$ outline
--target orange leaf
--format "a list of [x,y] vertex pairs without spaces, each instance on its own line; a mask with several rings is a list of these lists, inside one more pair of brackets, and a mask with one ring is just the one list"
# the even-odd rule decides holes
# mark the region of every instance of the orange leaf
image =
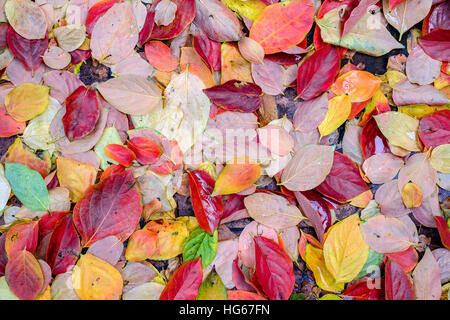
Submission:
[[181,47],[180,66],[181,72],[184,72],[188,65],[189,72],[197,76],[201,79],[207,89],[208,88],[214,86],[215,84],[212,74],[209,67],[205,63],[202,59],[193,48],[189,47]]
[[30,168],[40,173],[43,178],[47,176],[50,170],[51,162],[48,152],[45,152],[43,159],[40,158],[36,155],[28,148],[23,145],[20,138],[16,138],[15,142],[10,146],[6,154],[6,162],[11,162],[20,163],[26,165]]
[[286,1],[270,5],[265,8],[260,16],[253,24],[250,30],[250,37],[258,42],[264,49],[265,54],[269,54],[279,52],[285,50],[298,44],[303,40],[313,24],[314,14],[314,4],[309,0],[299,0],[295,1]]
[[348,94],[351,102],[363,102],[371,98],[375,93],[379,89],[381,82],[377,77],[370,73],[366,71],[353,70],[344,74],[338,78],[332,86],[332,91],[337,95]]
[[221,46],[221,58],[222,62],[221,71],[221,82],[222,84],[230,80],[236,80],[254,83],[251,68],[251,64],[247,60],[243,58],[235,44],[227,43],[223,43]]
[[156,250],[156,246],[158,239],[157,233],[143,229],[134,232],[131,236],[128,243],[125,255],[126,259],[130,261],[141,261],[150,258],[154,254]]
[[237,193],[246,189],[256,182],[259,178],[261,174],[261,168],[258,163],[250,162],[250,158],[244,157],[246,158],[236,159],[231,163],[226,164],[225,168],[221,172],[217,178],[212,196],[223,195]]
[[149,62],[153,67],[159,71],[168,72],[172,71],[178,67],[178,61],[177,57],[173,56],[169,47],[160,41],[151,41],[145,44],[145,55]]

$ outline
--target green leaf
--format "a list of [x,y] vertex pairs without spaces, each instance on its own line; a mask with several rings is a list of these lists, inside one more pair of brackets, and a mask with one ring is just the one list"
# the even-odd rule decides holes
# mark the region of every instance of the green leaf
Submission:
[[116,128],[113,126],[111,127],[107,127],[104,131],[100,139],[95,146],[94,150],[98,156],[101,160],[101,169],[104,170],[110,165],[107,163],[119,164],[105,155],[104,148],[109,144],[116,144],[123,145],[119,134]]
[[289,300],[306,300],[307,297],[306,294],[302,293],[293,293],[289,298]]
[[50,204],[49,194],[44,180],[38,172],[21,163],[13,163],[5,162],[5,175],[16,197],[31,211],[48,211]]
[[377,252],[371,248],[370,247],[368,257],[363,267],[359,273],[356,277],[355,280],[359,280],[360,279],[368,274],[372,273],[374,270],[374,266],[377,267],[382,263],[384,255]]
[[212,271],[200,286],[198,295],[196,299],[199,300],[227,300],[228,299],[226,288],[223,283],[219,275],[214,271]]
[[183,245],[182,251],[184,263],[185,262],[196,259],[196,258],[201,257],[202,261],[202,268],[204,268],[210,264],[214,259],[216,255],[217,251],[217,246],[218,240],[217,229],[212,236],[202,229],[203,228],[198,227],[191,233],[189,237]]

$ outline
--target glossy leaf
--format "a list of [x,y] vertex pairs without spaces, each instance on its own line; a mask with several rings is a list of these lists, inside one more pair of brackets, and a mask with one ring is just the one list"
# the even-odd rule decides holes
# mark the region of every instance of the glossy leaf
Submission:
[[206,172],[202,170],[196,170],[188,172],[191,200],[194,212],[198,222],[202,229],[211,235],[216,230],[223,215],[223,205],[221,196],[211,196],[214,189],[215,182],[211,176]]
[[234,162],[226,164],[225,168],[221,172],[216,180],[212,196],[223,195],[237,193],[246,189],[255,183],[259,178],[261,174],[261,169],[259,164],[251,162],[249,158],[243,159],[237,159]]
[[197,297],[198,293],[202,280],[202,268],[201,257],[191,261],[186,262],[176,270],[172,277],[163,291],[160,296],[159,300],[193,300]]
[[450,249],[450,229],[449,229],[447,221],[441,216],[434,216],[434,219],[438,229],[442,244],[448,249],[449,247]]
[[8,257],[10,258],[18,251],[26,250],[32,253],[34,252],[37,246],[38,242],[38,232],[39,230],[37,222],[23,222],[13,226],[6,232],[6,236],[4,244],[4,249]]
[[431,57],[437,60],[444,61],[450,61],[450,43],[449,39],[450,31],[442,29],[435,29],[428,34],[424,36],[419,39],[419,44],[425,52]]
[[142,208],[140,196],[134,185],[134,180],[131,171],[124,172],[109,176],[96,185],[92,186],[85,192],[84,197],[75,205],[73,218],[74,224],[81,236],[82,240],[82,246],[87,247],[96,241],[112,234],[123,241],[129,237],[135,229],[138,224]]
[[338,152],[334,152],[333,162],[331,170],[326,179],[315,189],[324,195],[339,202],[345,202],[368,190],[368,188],[361,176],[359,170],[354,162],[346,156]]
[[338,72],[340,65],[340,56],[337,47],[326,45],[315,52],[302,63],[300,65],[297,72],[297,90],[298,96],[304,100],[310,100],[328,89],[332,84]]
[[405,272],[409,273],[410,272],[414,269],[418,262],[418,254],[414,247],[410,246],[409,248],[405,250],[400,252],[384,254],[384,255],[392,261],[398,264],[404,271]]
[[207,63],[211,70],[216,71],[220,71],[221,67],[221,49],[220,42],[214,41],[210,39],[204,35],[193,35],[193,47],[200,57]]
[[152,66],[159,71],[168,72],[172,71],[178,67],[178,61],[177,57],[173,56],[171,52],[169,47],[160,41],[151,41],[146,43],[145,48],[145,55],[147,59]]
[[295,280],[293,269],[292,261],[282,248],[275,242],[264,237],[259,236],[255,236],[255,256],[256,260],[255,273],[259,283],[264,291],[269,297],[272,300],[287,300],[292,292],[294,286]]
[[326,136],[330,134],[334,131],[345,122],[348,118],[350,114],[351,110],[351,104],[349,96],[345,94],[334,97],[328,101],[328,109],[325,118],[322,122],[318,127],[321,136]]
[[351,102],[361,102],[366,101],[371,98],[379,88],[381,81],[376,77],[372,74],[366,71],[361,71],[357,70],[348,72],[338,77],[331,88],[333,92],[337,95],[347,94],[349,97]]
[[142,164],[151,164],[156,162],[161,155],[162,151],[160,147],[153,141],[147,138],[143,137],[136,137],[128,140],[128,147],[135,155],[138,162]]
[[86,31],[89,37],[90,35],[91,37],[93,29],[96,23],[102,15],[106,13],[114,4],[119,2],[123,2],[123,0],[103,0],[95,3],[90,7],[88,13],[87,11],[86,24]]
[[126,167],[130,167],[132,163],[132,162],[135,158],[135,154],[129,149],[121,145],[117,144],[108,144],[104,149],[105,155],[113,160]]
[[404,185],[401,193],[402,197],[404,203],[407,208],[414,208],[418,207],[422,204],[423,198],[423,193],[420,187],[415,184],[416,183],[410,182]]
[[375,119],[371,118],[364,126],[361,135],[361,141],[362,153],[365,159],[367,159],[377,154],[386,153],[390,153],[389,143],[380,130]]
[[156,246],[156,250],[150,259],[157,260],[167,260],[173,258],[182,253],[182,246],[184,242],[189,236],[189,232],[185,223],[177,220],[173,221],[169,220],[166,221],[162,220],[158,220],[154,221],[151,221],[146,225],[144,229],[158,234],[158,238]]
[[450,139],[450,130],[448,129],[450,124],[450,110],[442,110],[444,111],[439,111],[431,115],[425,117],[420,120],[419,125],[419,136],[421,141],[427,148],[436,147],[442,144],[447,143]]

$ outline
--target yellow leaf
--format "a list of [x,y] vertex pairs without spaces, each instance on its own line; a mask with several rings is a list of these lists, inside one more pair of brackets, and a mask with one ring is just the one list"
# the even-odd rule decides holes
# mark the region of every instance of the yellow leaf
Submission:
[[403,202],[407,208],[415,208],[419,207],[422,203],[423,199],[423,194],[422,190],[419,186],[412,182],[406,183],[402,190],[401,195]]
[[259,164],[251,161],[249,158],[245,157],[246,158],[236,159],[230,163],[228,163],[220,173],[215,183],[214,191],[211,196],[232,194],[237,193],[244,190],[248,188],[256,182],[259,178],[261,174],[261,168]]
[[263,3],[259,0],[248,0],[244,1],[240,0],[223,0],[224,3],[232,10],[238,13],[242,16],[247,18],[253,21],[260,17],[263,10],[267,5]]
[[448,106],[444,105],[440,106],[431,106],[423,104],[417,104],[415,105],[398,106],[398,111],[400,112],[408,115],[415,118],[420,119],[424,117],[432,114],[438,111],[445,110],[450,110]]
[[154,232],[143,229],[144,230],[137,230],[130,236],[126,251],[125,256],[128,261],[141,261],[150,258],[155,252],[158,239],[158,235]]
[[323,253],[327,268],[336,280],[338,282],[348,282],[353,280],[359,273],[363,267],[368,257],[369,251],[369,247],[364,240],[359,227],[360,221],[358,215],[354,214],[334,225],[330,230],[327,238],[324,243]]
[[315,248],[315,247],[308,243],[307,245],[306,243],[305,260],[307,266],[313,273],[317,284],[321,289],[333,292],[338,291],[342,291],[344,288],[344,283],[337,283],[332,274],[328,270],[326,266],[322,249]]
[[354,198],[350,200],[350,205],[352,205],[361,208],[365,208],[373,198],[373,194],[370,189],[360,194]]
[[221,46],[221,56],[222,60],[221,73],[221,83],[224,83],[230,80],[236,80],[254,83],[252,76],[251,64],[245,59],[241,55],[237,46],[233,44],[227,43],[223,43]]
[[185,240],[189,235],[187,227],[185,223],[181,221],[166,219],[168,220],[161,220],[151,221],[143,228],[146,230],[151,231],[157,234],[156,250],[155,251],[149,259],[156,260],[167,260],[172,258],[182,253],[182,245]]
[[318,299],[321,300],[343,300],[342,298],[334,294],[326,294],[320,298]]
[[53,300],[51,299],[50,290],[50,286],[48,285],[44,291],[44,292],[36,296],[37,297],[33,300]]
[[334,97],[328,101],[328,110],[324,119],[318,128],[321,136],[326,136],[334,131],[341,125],[346,121],[350,114],[351,110],[351,104],[350,99],[348,95],[343,94],[338,96]]
[[419,126],[419,120],[418,120],[403,113],[392,111],[388,111],[374,116],[378,126],[383,135],[388,139],[389,143],[395,146],[400,147],[409,151],[421,151],[417,137],[417,133]]
[[60,185],[68,189],[70,193],[70,197],[73,202],[78,202],[83,196],[85,192],[89,187],[95,183],[97,173],[95,168],[91,164],[84,163],[68,158],[63,158],[59,157],[56,162],[57,170],[57,175]]
[[430,165],[436,170],[442,173],[446,174],[450,173],[450,144],[443,144],[433,149],[430,159]]
[[27,121],[32,119],[44,112],[48,105],[49,97],[49,87],[40,85],[33,83],[23,83],[9,92],[5,97],[5,104],[8,114],[17,121]]
[[119,300],[123,287],[123,280],[119,271],[108,263],[91,254],[88,253],[82,256],[81,256],[72,272],[72,284],[78,296],[83,300]]
[[390,70],[385,73],[386,78],[387,76],[388,82],[390,87],[393,88],[394,85],[399,82],[406,78],[406,75],[398,71],[394,70]]

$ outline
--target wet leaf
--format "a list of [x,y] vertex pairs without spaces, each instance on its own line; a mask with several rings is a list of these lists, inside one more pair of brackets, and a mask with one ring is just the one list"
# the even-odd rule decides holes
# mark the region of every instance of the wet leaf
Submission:
[[212,70],[216,71],[220,71],[221,67],[221,47],[220,42],[214,41],[210,39],[204,35],[193,35],[193,47],[200,57],[205,61]]
[[340,64],[340,56],[337,47],[326,45],[315,52],[310,56],[299,66],[297,74],[297,90],[298,96],[304,100],[310,100],[328,89],[332,84],[338,72]]
[[261,174],[261,169],[260,165],[251,161],[247,158],[243,159],[237,159],[230,163],[226,164],[225,168],[221,172],[216,180],[212,196],[224,195],[229,194],[237,193],[246,189],[255,183],[259,178]]
[[[174,38],[183,32],[188,25],[194,20],[196,12],[195,7],[195,0],[174,0],[173,2],[177,5],[177,9],[174,20],[169,25],[165,26],[158,26],[155,22],[151,35],[150,39],[156,39],[161,40],[170,39]],[[154,9],[158,2],[155,1],[152,6]]]
[[188,238],[189,234],[186,224],[184,222],[176,220],[175,221],[167,220],[168,221],[160,220],[151,221],[146,225],[144,229],[153,232],[157,233],[158,237],[155,253],[149,259],[158,260],[167,260],[177,256],[182,253],[182,246],[185,240]]
[[146,43],[145,48],[145,55],[147,59],[152,66],[159,71],[168,72],[172,71],[178,67],[178,61],[177,57],[173,56],[171,52],[169,47],[160,41],[151,41]]
[[428,148],[433,147],[437,147],[448,142],[450,137],[449,127],[450,123],[450,110],[442,110],[444,111],[439,111],[431,115],[425,117],[420,120],[419,125],[419,136],[422,143]]
[[125,256],[128,261],[142,261],[148,259],[153,256],[157,248],[158,235],[154,232],[144,229],[136,231],[130,236],[126,251]]
[[326,136],[334,131],[346,121],[350,114],[351,110],[351,104],[349,96],[345,94],[334,97],[328,101],[328,109],[325,118],[322,122],[318,127],[321,136]]
[[376,184],[380,184],[385,183],[391,180],[396,176],[398,172],[404,165],[403,160],[395,156],[390,153],[380,153],[372,156],[365,160],[362,167],[367,177],[372,183]]
[[197,297],[198,293],[202,280],[202,276],[201,257],[191,261],[186,262],[176,270],[161,294],[159,300],[193,300]]
[[97,173],[96,169],[92,165],[74,160],[69,158],[58,157],[56,161],[57,169],[57,175],[59,182],[61,186],[68,189],[70,193],[70,197],[73,202],[77,202],[82,199],[84,194],[90,186],[94,184],[96,179]]
[[380,208],[382,214],[389,217],[399,217],[408,214],[411,210],[408,209],[403,202],[402,195],[398,187],[398,180],[394,179],[383,184],[376,192],[375,196],[375,200],[378,204]]
[[227,291],[219,275],[215,272],[211,272],[208,276],[203,282],[200,287],[198,295],[196,299],[199,300],[227,300]]
[[386,300],[414,300],[415,295],[412,283],[410,278],[401,267],[401,266],[394,261],[388,261],[385,268],[385,288]]
[[196,218],[203,230],[210,234],[214,233],[218,226],[223,213],[223,205],[221,196],[212,196],[215,184],[214,179],[206,172],[202,170],[196,170],[188,172],[191,201]]
[[366,101],[371,98],[379,88],[380,84],[380,80],[369,72],[365,71],[354,70],[344,74],[338,77],[333,85],[331,89],[336,95],[340,95],[347,94],[350,99],[351,103],[357,102],[361,102]]
[[255,236],[255,256],[256,260],[255,273],[259,283],[264,291],[269,297],[272,300],[287,300],[289,297],[293,289],[295,280],[293,269],[292,261],[282,248],[275,242],[262,236],[261,236]]
[[419,39],[419,44],[425,52],[431,57],[438,60],[443,61],[450,61],[450,41],[448,41],[449,35],[449,30],[439,29],[435,29],[428,34],[424,36]]
[[415,208],[419,207],[422,203],[423,199],[423,194],[421,188],[414,183],[413,182],[409,182],[404,186],[401,193],[403,202],[407,208]]
[[435,81],[438,77],[440,73],[441,66],[441,62],[430,57],[426,54],[420,46],[415,46],[412,50],[408,57],[406,64],[406,73],[410,82],[422,85],[430,84]]

